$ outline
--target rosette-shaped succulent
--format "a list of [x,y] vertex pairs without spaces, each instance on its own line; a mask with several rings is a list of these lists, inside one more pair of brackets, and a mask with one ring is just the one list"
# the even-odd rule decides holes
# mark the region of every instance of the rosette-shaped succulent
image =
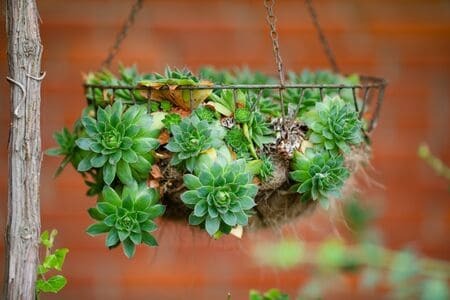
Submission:
[[296,151],[293,158],[292,165],[292,171],[290,177],[298,183],[291,188],[301,194],[301,201],[318,200],[326,209],[329,205],[328,196],[338,196],[341,188],[349,175],[348,171],[344,166],[344,159],[342,155],[335,155],[327,151],[315,151],[311,148],[307,148],[304,154]]
[[155,138],[159,132],[152,129],[152,118],[148,115],[144,106],[134,105],[124,111],[122,103],[118,101],[111,106],[108,106],[104,109],[98,107],[96,119],[86,116],[81,119],[86,133],[86,137],[81,137],[77,139],[76,143],[78,147],[89,152],[87,156],[79,163],[77,169],[81,172],[87,171],[93,168],[97,168],[102,169],[103,179],[106,184],[110,185],[117,176],[123,184],[131,184],[137,176],[137,173],[144,174],[150,170],[152,157],[148,153],[157,148],[160,143]]
[[158,203],[158,195],[156,190],[148,188],[145,184],[139,186],[135,183],[129,186],[125,186],[120,196],[115,190],[108,186],[103,189],[102,196],[95,208],[88,209],[91,217],[99,222],[87,228],[87,233],[91,235],[96,235],[104,233],[108,233],[106,240],[106,245],[109,249],[115,247],[122,243],[124,253],[129,258],[133,256],[135,252],[135,246],[143,243],[152,246],[158,246],[157,242],[150,232],[156,230],[157,226],[154,222],[155,219],[163,214],[165,210],[164,206]]
[[175,113],[168,113],[164,118],[162,121],[162,122],[166,128],[171,129],[169,128],[173,125],[177,125],[181,123],[182,119],[180,115]]
[[237,108],[235,112],[234,117],[237,123],[247,123],[250,121],[251,115],[251,111],[247,108]]
[[172,136],[169,142],[166,146],[166,149],[172,152],[171,165],[179,165],[180,163],[184,163],[187,169],[192,172],[194,169],[196,162],[200,155],[209,149],[214,148],[219,148],[223,143],[223,139],[226,131],[217,123],[210,123],[205,120],[201,120],[193,113],[190,117],[184,118],[180,124],[171,126],[170,129]]
[[254,198],[257,192],[257,186],[252,183],[252,177],[246,169],[245,160],[239,160],[228,162],[223,159],[218,159],[208,168],[201,168],[196,175],[188,174],[184,175],[184,184],[189,190],[185,192],[181,195],[181,199],[187,206],[193,210],[189,217],[189,223],[192,225],[199,225],[205,228],[209,235],[213,236],[219,233],[229,233],[234,226],[241,225],[247,225],[251,210],[255,205]]
[[205,106],[199,106],[195,111],[196,115],[198,116],[200,120],[205,120],[209,122],[211,122],[215,120],[217,120],[216,113],[211,109]]
[[309,141],[314,144],[322,146],[325,149],[336,153],[340,150],[347,153],[350,149],[350,145],[355,145],[359,144],[363,141],[362,126],[362,122],[359,120],[358,115],[351,104],[346,104],[340,97],[336,96],[332,98],[326,96],[324,101],[316,103],[315,108],[305,114],[305,121],[310,130],[310,134]]
[[262,162],[260,170],[258,174],[257,174],[260,179],[264,182],[268,181],[273,175],[275,168],[272,159],[268,156],[262,156],[261,159]]
[[264,143],[265,144],[271,143],[275,142],[274,132],[269,128],[269,124],[266,122],[264,117],[261,113],[257,112],[253,112],[248,123],[244,124],[244,132],[249,139],[256,144],[257,148],[262,148]]
[[248,141],[242,129],[236,126],[234,126],[231,130],[227,131],[225,138],[225,142],[236,154],[239,158],[245,158],[250,156],[248,144]]

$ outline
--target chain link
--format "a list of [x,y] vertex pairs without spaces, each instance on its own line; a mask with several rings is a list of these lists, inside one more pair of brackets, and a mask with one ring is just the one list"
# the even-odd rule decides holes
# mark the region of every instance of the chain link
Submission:
[[312,0],[305,0],[305,2],[312,20],[314,26],[317,32],[319,39],[319,40],[326,55],[330,65],[334,72],[339,73],[339,68],[336,61],[334,54],[331,49],[327,39],[326,38],[322,30],[320,23],[319,23],[317,14],[312,3]]
[[113,60],[117,54],[121,45],[123,41],[127,36],[130,29],[134,23],[137,14],[142,7],[143,0],[136,0],[132,7],[128,17],[117,36],[115,42],[111,48],[106,59],[101,63],[101,69],[109,68]]
[[264,5],[266,9],[267,13],[266,19],[270,27],[270,36],[272,41],[274,54],[277,67],[277,70],[279,75],[280,85],[284,87],[285,81],[284,67],[280,52],[280,48],[278,38],[278,33],[276,29],[276,23],[277,19],[274,14],[274,10],[275,0],[264,0]]

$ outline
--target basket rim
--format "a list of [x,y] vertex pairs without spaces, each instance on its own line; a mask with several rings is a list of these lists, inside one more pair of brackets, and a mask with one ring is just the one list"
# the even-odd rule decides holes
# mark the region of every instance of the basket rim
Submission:
[[[294,84],[290,83],[282,85],[283,84],[236,84],[224,85],[220,84],[204,85],[177,85],[176,90],[184,90],[223,89],[223,90],[230,89],[276,89],[280,90],[287,89],[323,89],[327,88],[348,89],[360,89],[381,88],[385,88],[389,83],[384,79],[379,77],[363,75],[359,75],[362,84],[349,85],[343,84]],[[170,85],[162,85],[157,87],[137,85],[133,86],[129,85],[113,85],[91,84],[84,83],[83,85],[86,89],[90,88],[97,89],[107,89],[118,90],[122,89],[129,90],[167,90],[172,89]]]

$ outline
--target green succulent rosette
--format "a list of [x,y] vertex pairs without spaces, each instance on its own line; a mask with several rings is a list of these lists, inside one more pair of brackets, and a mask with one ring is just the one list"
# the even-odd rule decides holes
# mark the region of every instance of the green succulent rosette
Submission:
[[349,174],[348,170],[344,167],[344,159],[342,155],[338,155],[325,151],[318,151],[311,148],[307,148],[304,154],[296,151],[292,161],[292,171],[289,176],[298,183],[292,186],[291,189],[301,194],[301,201],[308,201],[310,200],[319,201],[323,207],[328,208],[330,196],[339,196],[342,187]]
[[189,217],[189,223],[194,226],[199,225],[204,228],[211,237],[221,233],[228,234],[232,228],[238,225],[244,226],[248,224],[248,219],[252,212],[252,208],[256,205],[253,198],[256,196],[258,189],[256,185],[252,183],[252,176],[246,169],[246,162],[242,159],[229,162],[219,157],[210,167],[202,167],[196,170],[196,175],[190,174],[184,174],[184,183],[188,190],[181,195],[181,199],[185,205],[193,210]]
[[146,176],[150,170],[153,159],[150,152],[158,147],[159,143],[156,137],[159,131],[152,128],[152,118],[147,112],[145,106],[138,105],[134,105],[125,110],[123,105],[119,100],[112,105],[110,105],[105,108],[98,108],[95,119],[86,115],[81,119],[86,135],[77,139],[76,143],[79,148],[89,152],[85,158],[78,163],[77,170],[80,172],[85,172],[93,168],[102,169],[103,181],[109,186],[117,176],[123,184],[131,184],[137,177],[141,179]]
[[211,148],[218,148],[223,145],[223,140],[225,133],[225,129],[221,127],[218,123],[210,123],[205,120],[200,120],[196,114],[193,114],[188,117],[183,119],[180,124],[174,124],[170,126],[170,131],[172,136],[165,148],[171,152],[172,152],[171,165],[178,165],[183,163],[188,171],[192,172],[200,155]]
[[336,153],[340,151],[347,153],[350,151],[350,146],[360,144],[363,140],[362,122],[358,119],[358,114],[352,105],[344,102],[338,95],[334,97],[325,97],[324,101],[316,103],[315,108],[306,113],[304,120],[310,130],[309,141],[313,144],[321,147],[326,150],[331,151]]
[[107,248],[112,248],[122,244],[124,253],[130,259],[135,253],[135,247],[142,243],[152,246],[158,246],[157,241],[150,233],[158,228],[154,221],[158,217],[164,213],[165,207],[158,203],[159,196],[155,189],[150,189],[144,184],[138,185],[135,183],[123,188],[121,195],[109,186],[105,186],[102,192],[102,196],[96,207],[88,210],[90,216],[99,222],[88,227],[87,233],[94,236],[99,234],[108,233],[105,243]]

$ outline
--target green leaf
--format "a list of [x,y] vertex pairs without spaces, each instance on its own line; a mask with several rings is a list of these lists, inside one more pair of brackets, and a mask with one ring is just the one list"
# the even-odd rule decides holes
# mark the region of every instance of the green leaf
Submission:
[[218,231],[220,226],[220,222],[219,218],[212,218],[208,216],[206,217],[205,228],[206,230],[210,236],[212,236]]
[[202,185],[198,177],[191,174],[185,174],[183,177],[184,183],[187,188],[191,190],[194,190],[201,187]]
[[98,155],[92,158],[90,162],[92,166],[92,167],[97,168],[101,168],[106,162],[108,158],[108,157],[101,154],[98,154]]
[[110,229],[111,228],[103,223],[97,223],[88,227],[86,231],[89,235],[93,236],[104,233],[108,232]]
[[77,167],[77,170],[80,172],[84,172],[92,168],[91,161],[91,156],[88,156],[86,157],[80,161]]
[[123,184],[130,185],[134,180],[133,175],[132,177],[131,169],[128,163],[124,160],[120,160],[118,164],[117,165],[117,175]]
[[125,239],[122,244],[123,248],[124,254],[129,258],[133,257],[135,253],[135,244],[129,239]]
[[158,244],[156,240],[152,235],[147,232],[142,232],[142,243],[144,243],[148,245],[153,247],[154,246],[158,246]]
[[206,217],[201,217],[195,216],[193,212],[189,215],[189,224],[195,226],[200,224],[204,222],[205,218]]
[[89,208],[88,211],[88,215],[89,213],[90,217],[94,219],[94,220],[101,221],[107,216],[101,212],[96,208]]
[[163,205],[157,204],[151,207],[146,209],[145,212],[149,214],[149,218],[153,218],[153,219],[160,216],[164,214],[165,210],[165,206]]
[[64,151],[62,149],[58,148],[50,148],[52,149],[47,149],[45,152],[45,154],[51,156],[55,156],[64,155]]
[[89,138],[78,138],[76,141],[77,146],[81,149],[84,150],[90,150],[90,147],[93,142],[93,140]]
[[233,227],[234,226],[236,225],[237,219],[234,213],[233,213],[229,211],[221,215],[222,220],[228,225]]
[[64,263],[65,259],[66,256],[69,251],[67,248],[61,248],[56,250],[55,251],[53,255],[54,255],[56,259],[55,258],[54,264],[52,267],[57,270],[61,271],[62,267]]
[[197,191],[193,190],[194,191],[188,191],[184,192],[181,196],[181,200],[186,204],[191,205],[195,205],[200,199],[197,194]]
[[118,195],[116,191],[109,186],[105,186],[102,192],[103,198],[106,201],[117,207],[120,207],[122,203],[122,201],[119,195]]
[[142,234],[140,233],[133,233],[133,231],[130,235],[130,238],[132,242],[136,245],[139,245],[142,241]]
[[40,237],[40,243],[44,245],[47,248],[52,248],[53,246],[53,240],[50,239],[50,235],[48,231],[47,230],[43,232],[42,233]]
[[194,208],[194,215],[200,217],[204,216],[207,212],[208,206],[205,200],[198,201]]
[[116,165],[108,163],[106,163],[103,168],[103,176],[104,182],[108,185],[110,185],[113,181],[116,175]]
[[67,283],[67,281],[65,277],[61,275],[55,275],[47,280],[39,279],[36,282],[36,293],[45,292],[58,293]]
[[248,210],[256,206],[256,204],[252,198],[247,196],[245,196],[241,198],[240,201],[239,201],[242,208],[242,209],[247,210]]
[[118,208],[109,202],[98,202],[97,205],[98,212],[106,216],[107,215],[115,214],[117,209]]

